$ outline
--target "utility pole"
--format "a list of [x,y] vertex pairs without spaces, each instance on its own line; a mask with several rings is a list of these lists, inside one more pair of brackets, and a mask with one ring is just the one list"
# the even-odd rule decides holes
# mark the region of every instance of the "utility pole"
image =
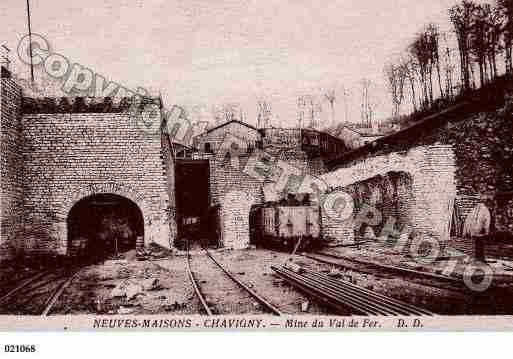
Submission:
[[27,16],[28,24],[29,44],[30,60],[31,80],[33,84],[34,82],[34,70],[33,66],[32,49],[32,37],[31,22],[30,5],[29,0],[26,1],[27,7]]
[[348,98],[349,94],[347,89],[344,86],[343,88],[343,93],[344,103],[345,117],[345,121],[347,124],[349,120],[348,111]]

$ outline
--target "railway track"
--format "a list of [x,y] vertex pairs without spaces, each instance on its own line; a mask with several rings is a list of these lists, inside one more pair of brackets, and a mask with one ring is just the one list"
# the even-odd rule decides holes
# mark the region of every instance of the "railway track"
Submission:
[[45,316],[50,315],[53,308],[57,301],[64,291],[78,275],[81,270],[62,268],[61,269],[45,271],[30,277],[24,280],[18,285],[8,291],[0,297],[0,314],[21,315],[40,315]]
[[461,294],[468,291],[463,281],[456,278],[429,273],[427,273],[391,266],[374,264],[350,258],[346,258],[341,256],[319,252],[312,254],[303,254],[303,256],[321,263],[332,265],[342,269],[351,270],[362,273],[374,275],[378,277],[390,279],[397,278],[398,274],[403,279],[420,285],[442,289]]
[[346,314],[348,309],[354,314],[363,315],[402,316],[406,315],[425,316],[430,316],[435,314],[429,311],[377,293],[352,284],[331,278],[328,276],[302,267],[299,272],[290,269],[284,266],[279,268],[273,266],[272,269],[281,277],[300,290],[313,297],[321,303],[333,309],[339,313]]
[[[187,249],[187,271],[195,292],[201,304],[202,311],[207,315],[238,314],[269,314],[280,316],[282,313],[264,298],[251,289],[250,287],[239,280],[215,259],[207,249],[203,249],[205,255],[193,259]],[[214,274],[222,272],[221,276]]]

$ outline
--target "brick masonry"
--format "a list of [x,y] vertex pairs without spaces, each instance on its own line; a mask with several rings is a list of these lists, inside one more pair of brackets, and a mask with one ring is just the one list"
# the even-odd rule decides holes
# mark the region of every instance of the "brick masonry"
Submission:
[[221,227],[221,243],[224,247],[233,248],[243,248],[249,246],[249,214],[252,205],[258,204],[263,202],[262,183],[244,172],[244,168],[249,156],[247,155],[237,156],[236,161],[217,159],[213,156],[210,160],[210,180],[211,202],[212,206],[220,205]]
[[17,251],[29,254],[69,255],[67,219],[71,209],[78,201],[94,194],[107,193],[119,195],[133,201],[142,212],[144,223],[144,239],[146,244],[153,242],[171,248],[176,234],[174,195],[174,168],[171,149],[159,126],[147,127],[147,119],[153,119],[160,124],[160,99],[143,99],[140,112],[135,111],[130,99],[31,99],[23,98],[20,89],[9,79],[2,79],[2,234],[1,239],[2,259]]
[[49,251],[67,255],[67,230],[66,219],[73,205],[78,201],[93,194],[110,193],[126,197],[136,204],[142,212],[144,220],[145,243],[154,242],[170,248],[170,230],[168,214],[169,197],[164,169],[160,133],[152,134],[142,131],[137,125],[137,119],[128,113],[82,113],[78,114],[49,114],[23,115],[24,148],[23,153],[25,166],[24,179],[25,212],[25,251]]
[[2,70],[2,76],[0,84],[1,140],[0,162],[1,160],[1,187],[0,206],[1,214],[0,243],[0,258],[9,258],[16,254],[22,243],[20,242],[22,229],[23,215],[23,189],[22,185],[23,173],[21,117],[20,109],[21,107],[21,89],[9,76],[8,72]]

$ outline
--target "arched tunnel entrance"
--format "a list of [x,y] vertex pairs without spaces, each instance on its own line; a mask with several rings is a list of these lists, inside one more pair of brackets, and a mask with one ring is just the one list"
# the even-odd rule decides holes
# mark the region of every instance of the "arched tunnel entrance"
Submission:
[[67,219],[68,233],[68,255],[81,257],[93,260],[99,260],[136,249],[137,238],[144,239],[144,223],[142,213],[138,206],[127,198],[113,194],[98,194],[84,198],[75,204],[70,211]]

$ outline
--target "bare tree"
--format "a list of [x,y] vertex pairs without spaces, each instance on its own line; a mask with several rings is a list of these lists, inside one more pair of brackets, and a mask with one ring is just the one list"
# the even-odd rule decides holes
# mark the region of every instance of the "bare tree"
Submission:
[[403,103],[404,97],[404,89],[406,80],[408,73],[407,63],[402,61],[398,64],[390,63],[385,66],[384,71],[385,77],[387,81],[389,91],[391,95],[393,106],[393,111],[392,118],[398,118],[400,111],[401,104]]
[[418,74],[418,66],[413,56],[409,55],[409,56],[405,62],[406,76],[407,79],[410,84],[410,92],[413,109],[416,113],[417,109],[416,92],[417,72]]
[[215,124],[218,125],[229,121],[236,120],[238,116],[239,116],[241,112],[241,108],[240,104],[236,103],[225,103],[221,105],[214,106],[212,110],[213,116],[215,120]]
[[258,127],[261,128],[269,127],[271,123],[272,110],[272,106],[271,103],[266,100],[262,99],[261,99],[257,101],[258,123]]
[[491,6],[488,4],[478,4],[474,6],[472,14],[472,23],[470,35],[470,51],[474,58],[474,59],[478,66],[481,86],[483,86],[487,81],[487,72],[488,38],[489,28],[488,19],[491,14]]
[[344,105],[344,121],[347,123],[349,120],[349,108],[348,110],[349,104],[348,105],[350,94],[350,93],[348,89],[344,87],[342,89],[342,93]]
[[308,112],[310,121],[309,126],[311,129],[319,129],[320,125],[320,115],[323,111],[321,102],[319,101],[317,97],[313,95],[309,95],[308,97],[307,104]]
[[302,95],[298,97],[297,101],[298,109],[298,128],[302,129],[305,125],[306,112],[307,100],[307,96]]
[[410,53],[415,59],[417,65],[423,98],[421,106],[424,108],[428,106],[430,102],[428,78],[429,77],[430,57],[429,49],[428,44],[428,40],[425,33],[421,32],[422,33],[417,34],[416,38],[410,46]]
[[492,79],[496,78],[498,74],[497,69],[497,56],[501,50],[500,48],[500,44],[502,28],[504,24],[503,17],[499,8],[495,6],[492,10],[488,18],[488,26],[489,30],[488,37],[488,59],[490,66],[490,71]]
[[324,111],[322,102],[318,99],[314,98],[313,112],[312,121],[312,128],[315,129],[319,130],[323,127],[326,127],[321,123],[323,118],[323,113]]
[[[316,96],[308,94],[309,95],[303,95],[298,97],[298,127],[303,128],[306,126],[313,129],[317,129],[320,125],[319,120],[320,115],[322,112],[322,105]],[[309,120],[307,125],[307,119]]]
[[453,76],[455,69],[455,67],[452,62],[451,50],[449,47],[449,43],[447,37],[447,33],[443,34],[444,45],[445,45],[443,61],[443,67],[445,75],[445,92],[447,97],[452,98],[455,96],[453,90],[454,86],[453,81]]
[[503,15],[504,19],[503,33],[504,35],[505,62],[506,72],[509,74],[513,74],[512,46],[513,44],[513,0],[497,0],[497,8],[499,12]]
[[326,91],[324,95],[325,99],[329,102],[331,111],[331,125],[334,126],[336,125],[335,114],[335,110],[336,94],[335,89],[330,89]]
[[363,79],[361,82],[362,87],[361,110],[361,114],[362,124],[366,127],[372,128],[374,117],[374,112],[377,105],[376,104],[370,94],[370,91],[372,86],[372,82],[368,79]]
[[454,27],[457,38],[460,57],[460,70],[462,78],[462,84],[465,91],[470,89],[470,73],[471,69],[470,54],[470,37],[472,22],[472,15],[476,4],[473,1],[463,0],[462,3],[454,6],[449,9],[450,19]]
[[444,97],[444,92],[442,86],[441,74],[440,61],[440,55],[439,46],[440,34],[439,30],[438,25],[431,23],[426,28],[426,32],[430,57],[430,79],[434,67],[436,68],[440,94],[440,97]]

